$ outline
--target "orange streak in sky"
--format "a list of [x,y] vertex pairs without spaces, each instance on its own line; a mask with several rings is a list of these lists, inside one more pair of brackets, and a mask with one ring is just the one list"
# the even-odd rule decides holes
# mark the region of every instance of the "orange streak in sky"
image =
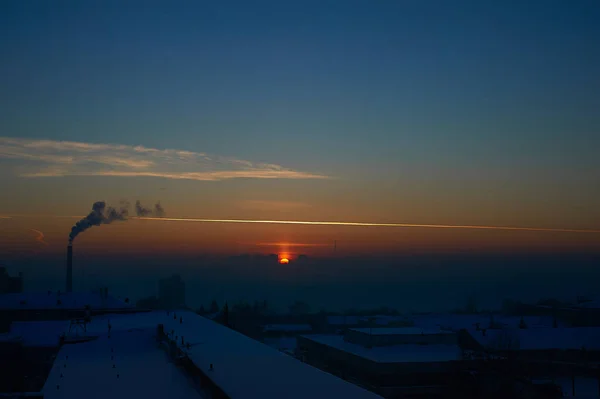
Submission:
[[44,240],[44,233],[38,230],[34,229],[29,229],[32,231],[38,234],[38,236],[34,239],[39,242],[46,246],[50,245],[45,241]]
[[497,226],[459,225],[427,224],[386,223],[350,222],[322,221],[304,221],[282,220],[259,220],[237,219],[208,219],[186,218],[168,218],[146,217],[133,217],[130,219],[161,221],[191,222],[212,223],[244,223],[267,224],[283,224],[306,225],[348,226],[379,227],[423,228],[452,229],[471,229],[492,230],[525,231],[553,232],[576,233],[587,233],[600,234],[600,230],[571,229],[551,228],[523,227]]
[[282,246],[291,247],[322,247],[320,246],[330,247],[331,245],[332,244],[312,243],[280,243],[275,242],[271,243],[257,243],[252,245],[261,246],[273,246],[284,247]]

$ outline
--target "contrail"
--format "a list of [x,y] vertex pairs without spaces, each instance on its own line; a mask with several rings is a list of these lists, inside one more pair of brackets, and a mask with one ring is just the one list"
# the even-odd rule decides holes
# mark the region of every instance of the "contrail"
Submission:
[[387,227],[402,228],[424,228],[447,229],[463,229],[486,230],[523,231],[553,232],[572,233],[585,233],[600,234],[600,230],[549,228],[527,227],[494,226],[472,225],[455,225],[433,224],[383,223],[353,222],[319,221],[272,220],[229,219],[208,219],[186,218],[169,218],[139,217],[134,217],[131,219],[183,222],[216,223],[243,223],[268,224],[316,225],[337,226]]
[[330,245],[331,244],[313,243],[282,243],[275,242],[271,243],[257,243],[252,245],[259,246],[267,246],[288,247],[329,247]]
[[44,240],[44,233],[38,230],[34,229],[29,229],[32,231],[38,234],[38,235],[35,239],[42,244],[46,246],[47,246],[50,244]]

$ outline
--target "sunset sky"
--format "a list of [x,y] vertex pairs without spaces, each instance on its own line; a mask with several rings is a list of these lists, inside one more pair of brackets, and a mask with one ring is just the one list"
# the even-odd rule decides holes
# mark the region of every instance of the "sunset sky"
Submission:
[[[63,251],[72,225],[99,199],[118,206],[120,200],[140,200],[149,207],[159,200],[171,218],[321,221],[526,227],[600,230],[600,23],[599,1],[302,1],[242,2],[40,1],[29,0],[0,2],[0,217],[0,223],[0,254],[40,254]],[[250,253],[327,256],[425,252],[599,250],[600,233],[480,230],[409,227],[191,223],[172,221],[132,220],[91,229],[76,239],[81,251],[158,252],[235,254]]]

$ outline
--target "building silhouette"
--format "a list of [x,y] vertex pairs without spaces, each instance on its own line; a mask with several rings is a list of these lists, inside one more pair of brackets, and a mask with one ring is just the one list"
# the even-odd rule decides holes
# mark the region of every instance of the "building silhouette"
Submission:
[[23,274],[19,273],[17,277],[11,277],[4,266],[0,266],[0,294],[19,293],[23,292]]
[[179,275],[174,274],[170,277],[159,280],[159,301],[162,308],[171,309],[185,307],[185,284]]

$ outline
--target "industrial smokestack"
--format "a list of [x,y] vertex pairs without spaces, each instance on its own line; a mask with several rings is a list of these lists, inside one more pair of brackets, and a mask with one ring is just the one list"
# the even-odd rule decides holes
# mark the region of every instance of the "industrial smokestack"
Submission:
[[70,243],[67,248],[67,262],[66,283],[66,292],[70,293],[71,291],[72,293],[72,246]]
[[123,221],[127,219],[128,211],[128,205],[125,201],[122,205],[121,209],[118,210],[112,207],[107,207],[105,201],[98,201],[93,204],[91,212],[85,217],[76,223],[72,228],[69,237],[69,241],[71,244],[78,234],[93,226],[98,226],[102,224],[108,224],[114,221]]
[[[77,235],[94,226],[99,226],[103,224],[109,224],[115,221],[127,221],[129,204],[127,201],[121,201],[121,207],[118,209],[106,205],[105,201],[98,201],[93,204],[91,212],[85,217],[80,220],[73,226],[69,235],[69,243],[71,244]],[[154,209],[144,207],[138,199],[135,205],[137,217],[142,217],[150,216],[159,217],[165,217],[165,212],[159,201],[155,204]]]

